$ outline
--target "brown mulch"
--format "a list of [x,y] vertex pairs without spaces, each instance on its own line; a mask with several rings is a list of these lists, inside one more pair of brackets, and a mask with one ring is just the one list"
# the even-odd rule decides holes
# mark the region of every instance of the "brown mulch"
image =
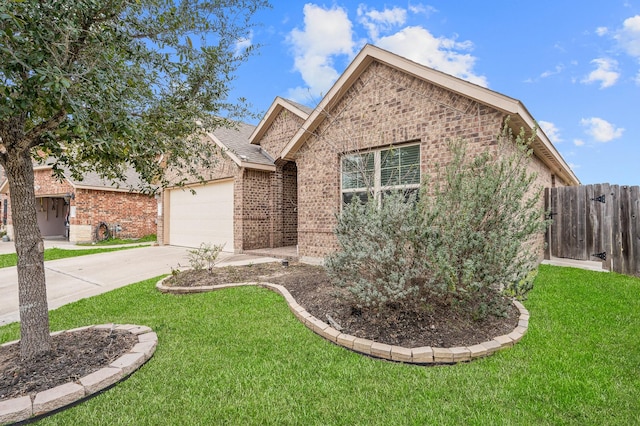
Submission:
[[138,341],[137,336],[125,330],[95,329],[86,329],[78,331],[61,333],[52,337],[52,351],[47,355],[29,362],[21,362],[20,357],[20,349],[18,344],[0,347],[0,401],[28,395],[33,398],[36,393],[70,382],[76,382],[81,378],[102,368],[107,366],[131,349]]
[[401,309],[390,309],[383,312],[375,312],[355,309],[342,298],[338,297],[343,290],[332,286],[323,267],[292,263],[287,268],[278,263],[266,263],[246,266],[215,268],[213,272],[188,270],[181,272],[163,283],[167,286],[202,286],[251,281],[266,282],[283,285],[291,294],[310,314],[323,321],[328,322],[328,314],[341,328],[343,333],[383,343],[411,348],[424,346],[441,347],[469,346],[491,340],[495,337],[512,332],[518,323],[519,312],[507,298],[499,298],[499,302],[503,316],[487,315],[483,320],[475,320],[469,309],[452,308],[450,304],[433,302],[422,313],[406,312]]

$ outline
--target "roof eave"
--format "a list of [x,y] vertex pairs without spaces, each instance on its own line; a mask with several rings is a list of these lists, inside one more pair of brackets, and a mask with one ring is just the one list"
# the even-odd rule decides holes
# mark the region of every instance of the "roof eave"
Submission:
[[249,137],[250,144],[259,144],[260,139],[261,139],[270,127],[273,122],[277,117],[281,110],[285,109],[295,114],[303,120],[307,119],[309,115],[307,113],[285,99],[278,96],[275,98],[267,112]]
[[[352,85],[362,73],[373,61],[377,61],[444,88],[487,105],[510,115],[517,115],[532,129],[537,127],[535,120],[520,101],[486,88],[439,71],[424,66],[405,58],[371,45],[367,45],[360,52],[318,105],[281,153],[283,159],[293,161],[298,150],[326,117],[326,113],[339,101],[341,97]],[[567,183],[577,185],[579,180],[544,133],[539,131],[539,139],[543,150],[549,153],[540,157],[547,165],[564,179]]]
[[536,140],[539,146],[533,146],[534,153],[548,166],[553,173],[557,175],[570,186],[582,184],[579,179],[541,128],[526,108],[520,101],[517,101],[517,108],[516,115],[526,123],[530,130],[536,129]]

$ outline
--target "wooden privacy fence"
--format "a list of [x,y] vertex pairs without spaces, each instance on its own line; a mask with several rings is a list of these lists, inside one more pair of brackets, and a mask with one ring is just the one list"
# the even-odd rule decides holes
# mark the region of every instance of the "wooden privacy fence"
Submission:
[[628,186],[604,184],[589,185],[545,189],[545,210],[550,213],[553,220],[546,234],[547,248],[545,254],[546,258],[554,257],[582,260],[602,260],[604,269],[628,275],[640,275],[640,186]]

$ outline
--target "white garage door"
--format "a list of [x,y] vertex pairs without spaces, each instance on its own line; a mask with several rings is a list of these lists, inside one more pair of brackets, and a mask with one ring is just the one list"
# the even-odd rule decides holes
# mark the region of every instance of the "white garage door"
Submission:
[[233,181],[227,181],[195,187],[196,195],[192,194],[188,189],[175,189],[170,191],[169,208],[169,241],[171,245],[190,247],[199,247],[201,243],[225,244],[224,251],[232,252],[234,247],[233,236]]

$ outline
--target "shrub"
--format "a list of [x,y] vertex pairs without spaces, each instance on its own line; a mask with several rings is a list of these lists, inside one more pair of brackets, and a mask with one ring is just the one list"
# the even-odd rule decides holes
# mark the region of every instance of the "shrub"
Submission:
[[202,243],[198,249],[188,250],[189,263],[194,270],[199,271],[206,268],[210,273],[217,262],[217,260],[219,255],[224,248],[224,244],[218,245],[212,245],[209,243]]
[[[448,145],[452,160],[441,169],[434,184],[423,183],[419,200],[398,193],[385,195],[382,200],[370,199],[363,203],[357,198],[339,213],[335,231],[341,250],[327,257],[325,264],[332,283],[346,290],[354,306],[364,308],[402,307],[416,311],[432,298],[453,301],[463,306],[469,301],[475,304],[474,316],[483,317],[489,312],[501,311],[496,297],[502,293],[522,298],[531,287],[527,275],[534,269],[537,258],[534,239],[546,226],[543,212],[538,206],[541,189],[532,188],[536,175],[527,171],[527,162],[530,155],[529,145],[533,138],[526,139],[523,131],[515,137],[506,125],[494,148],[471,159],[464,140],[450,141]],[[478,310],[477,306],[493,307]]]
[[501,291],[512,283],[521,281],[535,266],[537,259],[535,236],[544,231],[546,223],[542,209],[538,207],[542,189],[533,187],[536,175],[528,172],[526,166],[531,153],[528,147],[531,141],[526,139],[523,131],[514,138],[509,128],[505,128],[498,140],[495,152],[485,152],[473,158],[468,155],[466,142],[459,140],[450,142],[449,146],[453,159],[443,170],[435,186],[433,197],[424,197],[427,221],[437,235],[438,243],[431,255],[436,266],[433,278],[441,290],[460,298],[474,297],[483,289]]
[[415,208],[415,195],[407,196],[399,192],[386,195],[381,203],[372,198],[363,203],[356,196],[343,210],[338,216],[338,224],[335,231],[342,250],[334,253],[325,259],[327,271],[334,284],[347,290],[347,297],[358,307],[372,307],[379,308],[387,304],[402,303],[418,296],[420,284],[429,268],[428,258],[423,256],[425,250],[423,246],[428,240],[419,210]]

